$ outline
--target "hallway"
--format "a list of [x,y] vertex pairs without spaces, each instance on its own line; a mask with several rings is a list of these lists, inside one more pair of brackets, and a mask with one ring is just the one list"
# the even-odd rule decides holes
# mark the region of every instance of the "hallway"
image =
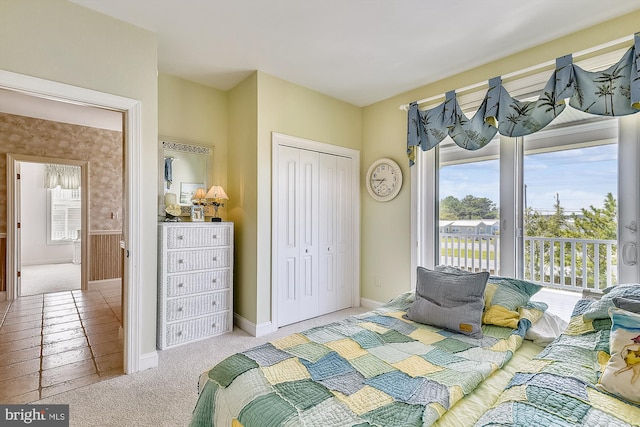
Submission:
[[26,403],[123,374],[123,342],[121,328],[121,293],[119,287],[111,287],[106,290],[68,291],[22,297],[12,302],[0,302],[0,402],[7,404],[17,404]]

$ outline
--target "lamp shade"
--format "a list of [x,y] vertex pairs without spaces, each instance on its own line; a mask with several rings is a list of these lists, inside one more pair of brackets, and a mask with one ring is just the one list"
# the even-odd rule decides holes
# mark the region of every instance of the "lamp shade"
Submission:
[[209,199],[222,199],[227,200],[229,199],[224,190],[221,186],[217,186],[213,185],[209,190],[204,198]]
[[206,197],[205,192],[203,188],[198,188],[195,193],[191,200],[194,201],[200,201],[200,200],[205,198]]

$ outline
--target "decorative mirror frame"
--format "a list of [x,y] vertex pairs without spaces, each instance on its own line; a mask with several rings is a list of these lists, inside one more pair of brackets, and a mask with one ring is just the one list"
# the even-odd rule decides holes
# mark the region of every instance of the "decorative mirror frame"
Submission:
[[[159,217],[165,217],[164,202],[165,187],[164,174],[164,168],[165,150],[170,150],[199,155],[206,156],[205,169],[203,176],[203,182],[206,190],[209,185],[213,161],[212,156],[214,148],[201,145],[197,145],[189,142],[184,142],[180,141],[175,138],[161,137],[159,141],[158,170],[158,213]],[[181,205],[180,217],[187,217],[191,216],[191,206]]]

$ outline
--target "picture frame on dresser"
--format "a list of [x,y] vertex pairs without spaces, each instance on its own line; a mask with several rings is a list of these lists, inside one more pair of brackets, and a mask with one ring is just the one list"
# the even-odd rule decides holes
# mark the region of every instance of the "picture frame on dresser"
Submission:
[[203,222],[205,218],[204,207],[203,205],[192,205],[191,208],[191,221],[194,222]]
[[158,287],[157,348],[162,350],[233,331],[233,249],[234,227],[232,222],[213,223],[209,222],[190,222],[168,223],[158,223],[159,242],[158,263]]

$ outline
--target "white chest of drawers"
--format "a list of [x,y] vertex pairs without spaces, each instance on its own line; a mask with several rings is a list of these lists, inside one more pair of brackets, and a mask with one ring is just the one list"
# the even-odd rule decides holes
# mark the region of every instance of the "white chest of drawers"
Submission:
[[158,305],[157,348],[164,349],[228,332],[233,328],[233,223],[183,222],[185,223],[160,223],[158,229],[159,236],[158,273]]

